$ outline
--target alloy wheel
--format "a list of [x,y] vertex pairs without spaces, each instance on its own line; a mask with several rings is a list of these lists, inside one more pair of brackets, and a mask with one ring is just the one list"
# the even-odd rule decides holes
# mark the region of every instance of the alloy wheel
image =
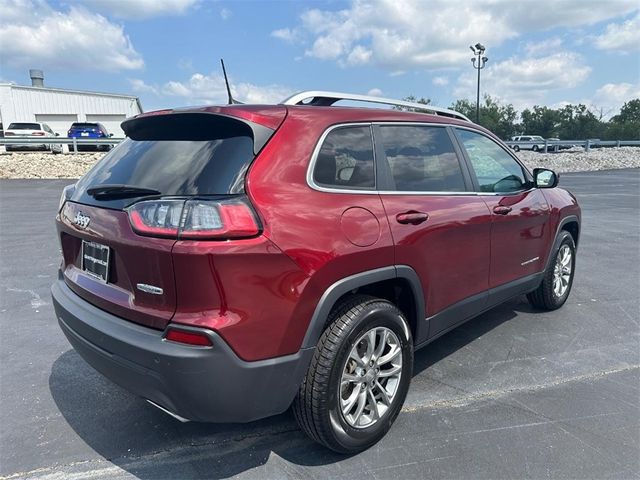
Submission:
[[367,428],[378,422],[391,407],[399,387],[402,370],[402,348],[399,338],[391,329],[384,327],[375,327],[362,335],[354,344],[344,365],[340,384],[339,395],[340,409],[345,420],[352,428]]

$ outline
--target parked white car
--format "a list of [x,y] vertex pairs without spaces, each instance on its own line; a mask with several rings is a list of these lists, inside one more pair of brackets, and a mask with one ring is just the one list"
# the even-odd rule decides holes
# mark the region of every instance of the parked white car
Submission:
[[512,137],[512,142],[540,142],[538,143],[526,143],[519,145],[513,145],[512,147],[516,152],[522,150],[527,150],[540,151],[544,150],[545,140],[543,137],[535,135],[524,135],[520,136],[516,136]]
[[[15,122],[10,124],[8,128],[4,131],[5,138],[21,138],[54,137],[58,136],[46,123],[34,122]],[[62,153],[62,144],[39,144],[29,143],[27,144],[18,144],[6,145],[6,151],[23,150],[23,149],[34,150],[42,150],[51,151],[54,153]]]

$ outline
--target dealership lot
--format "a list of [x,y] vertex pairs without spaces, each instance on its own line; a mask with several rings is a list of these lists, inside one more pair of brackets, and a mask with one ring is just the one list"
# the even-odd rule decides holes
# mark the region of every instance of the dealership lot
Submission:
[[11,478],[230,478],[391,478],[635,478],[640,476],[640,247],[640,169],[562,175],[561,184],[578,195],[584,214],[574,289],[566,305],[559,312],[533,312],[523,298],[515,299],[459,328],[417,353],[414,379],[403,412],[389,434],[377,446],[357,456],[343,457],[322,449],[299,432],[290,413],[247,425],[181,424],[100,377],[71,348],[55,323],[49,292],[60,259],[52,221],[64,180],[0,180],[0,317],[0,402],[1,407],[0,476]]

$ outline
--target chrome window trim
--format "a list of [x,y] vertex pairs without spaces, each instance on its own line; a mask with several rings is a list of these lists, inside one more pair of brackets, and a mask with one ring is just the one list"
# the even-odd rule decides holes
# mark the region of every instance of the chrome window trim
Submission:
[[[338,187],[326,187],[318,185],[313,178],[313,173],[320,150],[327,136],[334,130],[341,127],[354,126],[370,126],[371,128],[375,125],[384,126],[394,125],[401,126],[420,126],[445,128],[450,125],[446,123],[431,122],[374,121],[368,122],[342,123],[330,126],[323,133],[320,137],[312,153],[312,157],[307,170],[306,180],[309,187],[317,191],[328,193],[359,194],[401,195],[462,196],[498,195],[494,193],[487,193],[471,191],[423,191],[377,190],[377,177],[373,190],[346,189]],[[373,146],[374,156],[374,168],[377,162],[375,146],[375,142]],[[477,131],[472,128],[468,129],[472,131]],[[371,131],[372,137],[373,143],[373,131]]]
[[[338,193],[377,194],[377,182],[375,164],[376,166],[375,151],[375,146],[373,142],[372,122],[356,122],[354,123],[344,123],[333,125],[327,128],[320,137],[314,148],[307,172],[306,178],[308,186],[315,190],[323,192]],[[374,157],[374,187],[371,189],[349,189],[337,187],[326,187],[317,184],[313,178],[313,174],[317,158],[327,136],[334,130],[345,127],[369,127],[371,137],[372,149]]]

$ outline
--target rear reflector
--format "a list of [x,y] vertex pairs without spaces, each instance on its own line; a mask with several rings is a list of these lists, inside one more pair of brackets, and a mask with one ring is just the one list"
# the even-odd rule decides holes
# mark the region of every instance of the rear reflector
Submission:
[[214,240],[251,237],[257,235],[260,231],[259,224],[253,211],[245,197],[235,197],[219,200],[152,200],[139,202],[129,207],[128,211],[130,222],[134,231],[140,235],[197,240]]
[[209,337],[202,333],[174,329],[169,329],[165,336],[165,339],[171,341],[179,343],[197,346],[204,346],[208,347],[213,345]]
[[45,134],[45,132],[34,132],[33,131],[32,136],[44,136]]

